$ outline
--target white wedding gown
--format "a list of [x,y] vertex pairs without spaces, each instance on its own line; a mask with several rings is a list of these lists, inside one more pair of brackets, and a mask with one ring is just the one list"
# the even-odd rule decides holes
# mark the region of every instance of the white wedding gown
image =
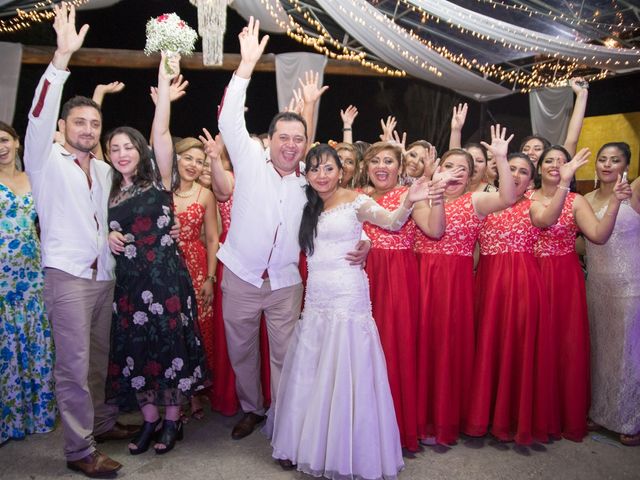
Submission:
[[362,222],[368,221],[389,229],[399,229],[408,217],[409,211],[403,208],[389,213],[367,196],[361,195],[353,201],[322,213],[319,219],[313,254],[308,259],[308,274],[304,310],[293,335],[283,367],[273,421],[272,445],[274,458],[291,460],[300,471],[315,476],[324,476],[331,479],[395,479],[404,466],[395,412],[387,376],[386,365],[376,325],[372,317],[368,279],[362,267],[349,265],[345,256],[361,238]]

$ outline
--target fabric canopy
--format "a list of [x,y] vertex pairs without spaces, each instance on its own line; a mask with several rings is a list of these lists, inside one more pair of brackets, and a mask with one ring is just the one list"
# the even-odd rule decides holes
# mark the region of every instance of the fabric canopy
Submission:
[[579,61],[587,65],[612,70],[624,70],[633,66],[640,67],[640,51],[628,49],[612,48],[584,43],[556,37],[517,26],[469,10],[445,0],[409,0],[410,3],[436,16],[463,28],[497,41],[513,45],[535,54],[544,53],[552,57],[562,57]]

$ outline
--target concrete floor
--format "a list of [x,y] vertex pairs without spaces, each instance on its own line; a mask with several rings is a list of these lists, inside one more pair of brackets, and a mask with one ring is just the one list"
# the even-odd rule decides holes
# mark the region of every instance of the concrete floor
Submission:
[[[399,480],[480,479],[543,479],[552,478],[560,480],[617,479],[640,480],[640,447],[623,447],[609,434],[592,434],[580,444],[564,440],[545,445],[535,445],[529,448],[518,448],[513,444],[502,444],[489,439],[463,439],[453,448],[427,447],[412,458],[405,458],[406,469],[400,475]],[[312,478],[297,472],[283,472],[270,455],[271,451],[267,440],[258,432],[240,441],[233,441],[230,437],[231,428],[240,417],[226,417],[207,412],[207,417],[200,421],[192,420],[186,427],[184,441],[178,443],[174,451],[164,456],[158,456],[151,450],[139,456],[128,455],[126,441],[101,444],[100,449],[124,465],[117,478],[160,480],[169,479],[188,480],[196,479],[221,480],[260,479],[268,480],[285,479],[308,480]],[[40,479],[85,478],[68,470],[62,456],[62,432],[59,428],[52,433],[32,436],[23,441],[9,441],[0,448],[0,479]],[[129,422],[139,422],[137,415],[122,419]]]

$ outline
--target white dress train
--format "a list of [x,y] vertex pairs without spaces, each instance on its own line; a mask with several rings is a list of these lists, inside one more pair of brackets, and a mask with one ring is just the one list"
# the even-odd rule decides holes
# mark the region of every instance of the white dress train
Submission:
[[322,476],[336,480],[356,479],[360,480],[395,479],[404,466],[393,402],[388,381],[385,360],[375,322],[372,317],[367,275],[361,267],[350,265],[344,258],[361,237],[362,223],[368,221],[389,229],[399,229],[411,213],[402,208],[390,213],[366,196],[361,194],[355,200],[322,213],[319,219],[313,254],[308,259],[308,275],[304,311],[294,333],[284,362],[274,414],[272,440],[274,458],[292,460],[300,471],[317,477]]

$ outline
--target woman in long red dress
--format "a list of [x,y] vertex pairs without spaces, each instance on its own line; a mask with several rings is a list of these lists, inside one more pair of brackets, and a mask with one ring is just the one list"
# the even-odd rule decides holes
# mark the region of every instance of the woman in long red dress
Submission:
[[[222,262],[217,262],[215,293],[213,301],[214,318],[213,323],[214,349],[212,363],[212,386],[210,396],[211,408],[227,416],[235,415],[239,408],[239,402],[236,390],[236,378],[229,359],[224,324],[224,320],[222,308],[222,292],[221,288],[223,267]],[[210,166],[211,176],[211,187],[218,202],[221,224],[219,242],[223,243],[229,230],[231,221],[232,197],[234,182],[231,163],[228,158],[220,134],[214,138],[205,128],[204,135],[199,138],[204,144]],[[270,383],[270,367],[267,334],[263,319],[261,327],[260,347],[261,351],[261,381],[265,406],[269,405],[271,400]]]
[[[367,260],[366,269],[370,283],[370,293],[373,317],[377,325],[387,365],[388,376],[401,438],[401,445],[412,452],[419,449],[416,425],[416,393],[417,327],[418,269],[413,247],[417,221],[431,235],[438,237],[444,230],[444,210],[441,201],[433,202],[431,207],[422,202],[414,206],[412,216],[399,231],[392,232],[365,222],[364,229],[372,244]],[[393,211],[401,205],[409,188],[397,186],[401,164],[401,150],[399,146],[385,142],[378,142],[371,146],[364,155],[365,168],[372,188],[368,194],[387,210]]]
[[561,182],[548,207],[524,197],[534,174],[534,166],[527,156],[519,153],[511,155],[509,163],[518,199],[514,205],[502,211],[487,216],[479,236],[481,254],[475,281],[476,292],[475,311],[477,334],[474,370],[468,417],[464,432],[472,436],[483,436],[490,430],[497,439],[527,445],[536,440],[544,441],[548,439],[549,421],[548,338],[540,333],[548,330],[549,317],[547,304],[544,299],[541,273],[534,255],[534,249],[542,228],[553,225],[560,215],[575,170],[584,163],[585,159],[577,159],[560,167]]
[[[590,394],[590,344],[584,275],[575,250],[576,235],[581,232],[593,243],[601,244],[606,242],[612,233],[621,201],[614,195],[610,198],[606,215],[599,222],[588,202],[580,194],[569,192],[566,197],[558,223],[542,231],[535,250],[542,274],[545,295],[550,306],[550,331],[545,333],[550,342],[549,360],[551,364],[548,371],[550,386],[549,434],[555,437],[562,437],[575,441],[581,441],[587,433],[587,422]],[[560,181],[559,168],[572,158],[564,147],[555,145],[545,150],[540,157],[537,169],[541,180],[541,187],[533,192],[530,198],[547,206],[559,187]],[[575,157],[589,157],[589,151],[583,148]],[[568,297],[565,292],[572,292]]]
[[473,281],[473,252],[477,237],[486,215],[505,208],[515,203],[515,191],[506,157],[508,144],[512,137],[505,139],[506,131],[492,128],[492,151],[502,178],[499,192],[466,191],[471,184],[474,170],[474,159],[468,151],[453,148],[443,155],[441,164],[444,171],[460,170],[462,174],[458,182],[448,185],[445,191],[446,232],[440,240],[418,233],[416,241],[420,278],[418,345],[418,435],[427,443],[454,444],[466,419],[472,376],[474,352]]
[[[178,158],[179,187],[174,192],[173,197],[175,212],[180,221],[181,227],[179,246],[190,274],[194,289],[197,294],[198,323],[200,328],[209,370],[213,372],[213,359],[215,352],[215,342],[213,321],[213,300],[216,265],[216,253],[218,249],[218,231],[216,217],[216,202],[212,193],[196,181],[203,171],[205,160],[204,145],[197,139],[189,137],[176,143],[175,148]],[[191,402],[191,416],[199,419],[203,417],[203,409],[198,395],[193,395]],[[201,240],[203,224],[206,246]],[[211,397],[211,389],[206,393]]]

